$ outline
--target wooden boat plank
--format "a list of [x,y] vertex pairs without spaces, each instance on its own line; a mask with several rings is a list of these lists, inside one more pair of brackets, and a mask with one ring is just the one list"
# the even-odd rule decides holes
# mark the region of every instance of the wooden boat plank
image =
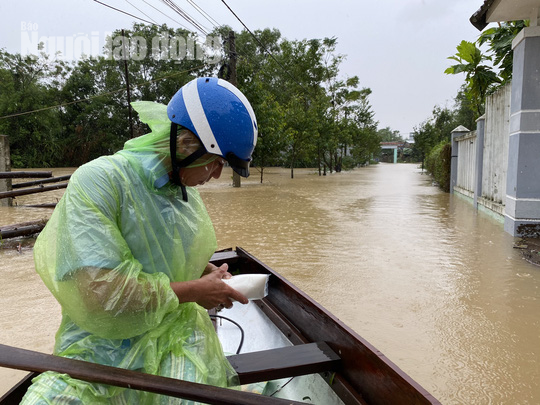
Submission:
[[300,402],[269,397],[247,392],[239,391],[164,377],[88,362],[35,352],[28,350],[16,348],[0,344],[0,366],[30,371],[43,372],[49,370],[68,374],[73,378],[98,383],[140,390],[217,405],[280,405],[303,404]]
[[246,384],[264,381],[273,380],[295,376],[311,374],[327,371],[335,371],[340,365],[341,360],[337,354],[324,342],[314,342],[316,343],[305,344],[261,351],[228,356],[227,358],[239,376],[241,384]]
[[214,253],[211,258],[210,262],[219,267],[221,264],[225,263],[232,264],[230,263],[235,263],[239,260],[239,256],[236,251],[230,250],[226,249],[228,250],[222,250]]

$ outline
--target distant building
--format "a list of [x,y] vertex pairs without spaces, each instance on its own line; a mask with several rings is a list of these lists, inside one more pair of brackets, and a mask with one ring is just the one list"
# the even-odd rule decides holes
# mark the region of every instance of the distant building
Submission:
[[405,142],[409,144],[413,144],[414,142],[414,133],[412,132],[405,134],[400,134],[400,135]]

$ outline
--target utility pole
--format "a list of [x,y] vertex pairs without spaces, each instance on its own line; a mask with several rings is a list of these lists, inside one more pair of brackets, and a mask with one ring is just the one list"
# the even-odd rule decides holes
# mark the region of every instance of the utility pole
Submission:
[[134,135],[131,104],[130,89],[129,81],[128,66],[127,61],[128,57],[126,53],[126,49],[125,44],[126,39],[123,28],[122,33],[123,42],[122,40],[123,50],[124,67],[126,80],[127,92],[128,111],[130,130],[130,135],[133,139]]
[[[229,33],[228,43],[229,47],[229,74],[230,72],[229,82],[235,86],[237,86],[237,74],[236,63],[237,57],[235,43],[235,33],[231,30]],[[233,187],[241,187],[241,178],[239,174],[233,171]]]

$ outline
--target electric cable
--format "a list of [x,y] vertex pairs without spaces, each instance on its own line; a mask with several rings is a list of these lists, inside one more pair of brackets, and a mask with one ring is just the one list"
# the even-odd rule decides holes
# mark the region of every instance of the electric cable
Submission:
[[136,16],[127,12],[109,5],[98,0],[92,0],[95,2],[112,9],[122,13],[130,16],[139,20],[143,21],[152,25],[156,25],[152,22]]
[[152,20],[154,25],[158,25],[156,21],[149,16],[144,12],[137,7],[128,0],[125,0],[127,3],[144,15],[149,19]]
[[215,28],[223,25],[218,22],[205,11],[192,0],[187,0],[189,4],[191,4],[207,21]]
[[173,19],[172,17],[160,10],[156,7],[149,3],[145,0],[141,0],[145,3],[160,13],[174,22],[179,25],[183,28],[189,31],[190,31],[189,28],[188,28],[177,20]]
[[208,315],[212,318],[215,318],[222,319],[226,320],[232,323],[238,327],[241,333],[241,338],[238,349],[237,348],[236,354],[239,354],[243,345],[244,341],[244,331],[242,327],[235,321],[227,317],[226,317],[219,315]]
[[292,377],[280,387],[271,394],[268,396],[270,397],[274,396],[276,394],[280,391],[294,379],[295,378],[294,376]]
[[197,21],[181,8],[172,0],[161,0],[161,1],[188,22],[205,35],[208,35],[209,30]]

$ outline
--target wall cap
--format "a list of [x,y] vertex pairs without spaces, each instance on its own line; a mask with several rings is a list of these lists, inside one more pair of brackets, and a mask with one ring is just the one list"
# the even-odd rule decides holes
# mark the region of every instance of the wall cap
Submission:
[[527,37],[539,37],[540,35],[540,26],[529,26],[531,27],[526,27],[519,32],[513,40],[512,43],[512,50]]
[[470,130],[465,127],[461,125],[459,126],[453,130],[452,129],[452,133],[461,132],[470,132]]

